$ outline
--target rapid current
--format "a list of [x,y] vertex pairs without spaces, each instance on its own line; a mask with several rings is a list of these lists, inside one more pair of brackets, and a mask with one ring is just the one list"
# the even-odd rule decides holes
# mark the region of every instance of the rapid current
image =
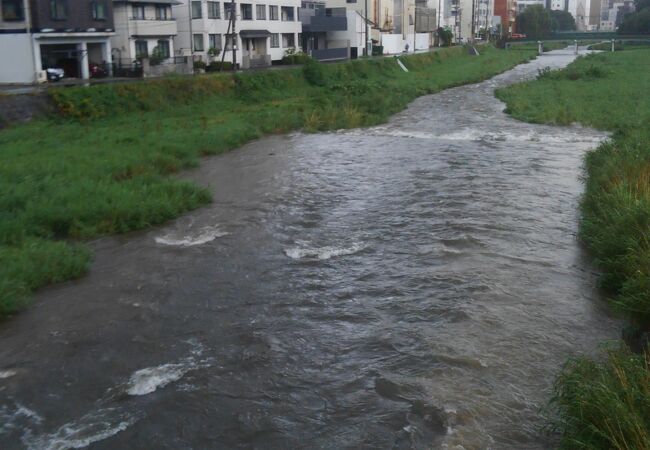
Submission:
[[418,99],[383,126],[318,134],[297,133],[261,139],[230,153],[206,159],[199,168],[182,175],[213,190],[215,202],[156,229],[93,241],[96,256],[88,277],[39,291],[32,307],[0,326],[0,449],[100,449],[345,448],[552,449],[555,438],[544,433],[544,412],[556,374],[569,356],[596,353],[600,342],[618,336],[619,322],[610,316],[596,288],[596,274],[577,238],[582,156],[607,136],[588,128],[539,126],[519,122],[503,114],[504,105],[492,96],[495,88],[535,76],[541,67],[563,67],[574,59],[572,51],[555,51],[484,82],[452,89]]

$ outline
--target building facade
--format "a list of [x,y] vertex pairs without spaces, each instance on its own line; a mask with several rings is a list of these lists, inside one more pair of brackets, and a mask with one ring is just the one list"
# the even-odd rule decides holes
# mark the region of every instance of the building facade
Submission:
[[5,0],[0,3],[0,59],[9,62],[0,72],[0,83],[33,83],[44,79],[44,69],[55,67],[63,69],[67,77],[86,79],[90,77],[90,65],[108,63],[111,58],[111,47],[110,38],[114,35],[113,4],[108,0],[93,0],[85,2],[74,2],[70,0]]
[[238,0],[234,2],[209,1],[205,0],[183,0],[182,4],[173,7],[173,12],[178,22],[178,35],[176,39],[177,54],[189,54],[208,63],[222,60],[232,62],[235,54],[237,65],[242,68],[262,67],[271,65],[273,61],[280,61],[288,52],[297,51],[301,39],[300,0]]
[[163,60],[171,59],[175,54],[175,40],[178,33],[177,26],[177,21],[173,14],[172,6],[182,4],[176,0],[157,0],[153,1],[139,0],[114,0],[114,8],[115,34],[111,40],[112,44],[113,60],[116,64],[128,63],[134,60],[153,57]]

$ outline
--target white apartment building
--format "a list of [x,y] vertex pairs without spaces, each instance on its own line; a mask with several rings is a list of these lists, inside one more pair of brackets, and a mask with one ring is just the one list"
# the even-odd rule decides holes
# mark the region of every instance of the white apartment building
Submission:
[[114,17],[116,34],[111,38],[113,57],[114,62],[131,61],[138,59],[151,57],[155,49],[158,56],[167,59],[175,55],[175,39],[177,35],[177,22],[172,13],[172,6],[181,4],[176,0],[114,0]]
[[219,60],[223,57],[226,62],[233,62],[233,41],[230,17],[234,14],[236,39],[234,43],[237,64],[242,68],[259,67],[271,65],[272,61],[279,61],[285,56],[286,52],[298,49],[301,38],[301,23],[299,18],[300,0],[238,0],[231,2],[200,0],[183,0],[182,4],[173,7],[173,12],[178,24],[178,36],[176,40],[177,53],[200,56],[203,61]]

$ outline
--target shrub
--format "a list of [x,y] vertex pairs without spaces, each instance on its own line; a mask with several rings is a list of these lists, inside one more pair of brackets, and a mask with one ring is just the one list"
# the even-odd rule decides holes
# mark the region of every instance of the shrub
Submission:
[[322,64],[314,60],[310,59],[305,64],[303,67],[303,74],[308,83],[315,86],[325,86],[327,83],[325,73]]

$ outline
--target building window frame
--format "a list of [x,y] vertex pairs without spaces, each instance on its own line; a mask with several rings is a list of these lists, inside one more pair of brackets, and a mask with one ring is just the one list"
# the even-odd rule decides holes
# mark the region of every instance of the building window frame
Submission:
[[223,46],[222,43],[222,38],[221,34],[209,34],[208,37],[209,49],[213,49],[221,51]]
[[171,55],[170,47],[170,43],[169,40],[165,39],[161,39],[157,41],[158,52],[159,51],[161,57],[165,59],[169,59]]
[[279,20],[279,7],[276,5],[269,5],[269,20]]
[[294,7],[282,6],[281,9],[281,20],[283,21],[292,22],[296,20],[295,15],[295,11]]
[[264,4],[257,4],[256,7],[256,20],[266,20],[266,5]]
[[221,19],[221,13],[220,2],[210,1],[207,2],[208,8],[208,18],[211,19]]
[[148,42],[145,40],[137,40],[134,42],[135,48],[135,59],[139,59],[148,58],[149,54],[148,49]]
[[200,19],[203,17],[202,14],[202,2],[200,1],[192,0],[191,3],[191,18],[194,19]]
[[282,33],[282,48],[290,49],[291,48],[296,48],[295,38],[295,34],[293,33]]
[[91,3],[91,17],[93,21],[103,21],[107,20],[107,7],[106,0],[92,0]]
[[156,20],[163,21],[172,20],[171,8],[169,6],[165,5],[156,5],[155,8],[155,14]]
[[280,48],[280,42],[279,33],[272,33],[270,37],[270,47],[273,48]]
[[240,5],[241,19],[244,20],[253,20],[253,5],[249,3],[241,3]]
[[193,50],[196,52],[201,52],[205,51],[205,46],[204,37],[203,33],[194,33],[193,36],[192,42]]
[[144,5],[133,5],[131,6],[132,18],[135,20],[144,20],[145,18],[145,9]]
[[51,20],[60,21],[67,20],[68,16],[68,0],[50,0],[50,14]]
[[2,0],[0,3],[0,8],[2,15],[2,21],[25,21],[25,13],[24,0]]

